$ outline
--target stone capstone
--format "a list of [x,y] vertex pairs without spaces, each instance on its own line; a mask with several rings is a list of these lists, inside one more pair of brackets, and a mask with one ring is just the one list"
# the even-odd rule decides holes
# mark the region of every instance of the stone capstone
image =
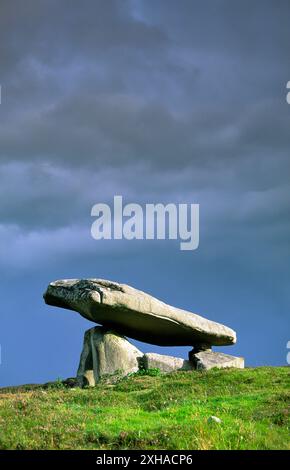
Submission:
[[236,343],[236,333],[229,327],[207,319],[197,314],[180,309],[167,304],[148,294],[127,285],[101,279],[74,279],[70,280],[61,280],[50,283],[44,295],[44,299],[47,304],[76,311],[89,320],[114,330],[123,335],[148,343],[164,346],[194,346],[194,353],[204,347],[209,348],[213,345],[230,345]]

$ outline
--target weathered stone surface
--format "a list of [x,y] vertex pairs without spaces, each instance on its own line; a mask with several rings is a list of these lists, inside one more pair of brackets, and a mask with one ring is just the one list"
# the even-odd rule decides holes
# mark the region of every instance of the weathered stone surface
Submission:
[[53,282],[49,285],[44,295],[44,299],[47,304],[70,309],[78,312],[87,319],[113,329],[129,337],[148,343],[167,346],[177,346],[188,345],[192,346],[204,343],[208,345],[227,345],[236,343],[236,335],[233,330],[221,324],[206,319],[198,315],[171,306],[143,292],[126,285],[100,279],[76,280],[61,280]]
[[215,416],[210,416],[207,421],[209,425],[210,424],[214,423],[218,424],[221,424],[222,422],[223,421],[219,418]]
[[181,358],[166,355],[162,355],[155,353],[145,353],[142,359],[142,364],[145,369],[151,369],[158,368],[162,372],[170,372],[180,370],[193,370],[193,364],[188,360]]
[[202,351],[192,356],[192,360],[195,368],[198,370],[208,370],[212,368],[227,368],[231,367],[236,368],[244,368],[244,358],[240,357],[237,357],[221,353],[209,351]]
[[144,354],[134,346],[125,338],[116,332],[100,327],[95,327],[86,331],[84,337],[84,343],[77,375],[78,381],[80,386],[88,385],[93,386],[99,381],[101,377],[118,373],[118,375],[124,376],[132,372],[137,372],[139,367],[139,360]]
[[196,354],[203,351],[208,351],[210,352],[212,350],[210,345],[209,345],[205,343],[200,343],[196,345],[195,345],[191,351],[189,351],[188,356],[189,361],[192,362],[194,361],[194,358],[195,354]]

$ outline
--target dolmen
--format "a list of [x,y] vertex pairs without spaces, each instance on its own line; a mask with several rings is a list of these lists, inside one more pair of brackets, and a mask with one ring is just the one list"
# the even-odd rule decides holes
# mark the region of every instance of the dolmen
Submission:
[[[102,326],[91,328],[85,332],[83,348],[81,355],[77,376],[80,386],[89,385],[94,386],[103,376],[127,375],[140,369],[148,369],[157,368],[164,372],[169,372],[177,370],[206,370],[215,367],[222,368],[227,367],[244,368],[244,359],[212,351],[212,346],[224,346],[236,344],[236,333],[231,328],[198,315],[169,305],[146,293],[124,284],[101,279],[70,279],[60,280],[50,283],[44,295],[46,304],[75,311],[85,318]],[[143,353],[128,341],[126,337],[140,341],[160,346],[191,346],[188,360],[180,358],[152,353]]]

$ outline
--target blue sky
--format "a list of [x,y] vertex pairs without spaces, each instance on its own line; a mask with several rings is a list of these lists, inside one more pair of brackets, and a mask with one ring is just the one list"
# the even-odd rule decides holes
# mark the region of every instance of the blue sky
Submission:
[[[290,107],[286,101],[286,85],[290,78],[290,6],[288,0],[218,1],[125,0],[69,1],[2,0],[0,16],[0,81],[2,88],[0,111],[0,194],[1,348],[0,385],[41,382],[75,375],[84,331],[93,325],[75,313],[43,305],[42,295],[49,281],[64,278],[100,277],[130,284],[172,304],[226,324],[237,331],[238,345],[220,350],[245,357],[247,365],[286,364],[286,343],[290,339],[289,324],[290,225],[289,194]],[[122,195],[125,203],[198,203],[200,207],[200,245],[197,251],[181,252],[176,241],[96,241],[91,238],[91,207],[98,202],[112,204],[114,195]],[[186,356],[188,348],[158,348],[151,345],[137,344],[143,351],[156,351]]]

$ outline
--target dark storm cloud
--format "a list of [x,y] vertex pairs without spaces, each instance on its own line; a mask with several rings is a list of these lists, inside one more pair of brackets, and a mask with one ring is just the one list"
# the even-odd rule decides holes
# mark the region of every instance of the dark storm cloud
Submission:
[[148,0],[139,2],[139,14],[146,18],[147,24],[162,25],[164,29],[177,45],[186,44],[191,48],[193,44],[197,48],[209,47],[212,51],[219,53],[222,49],[225,54],[230,53],[243,60],[245,56],[259,55],[262,59],[270,56],[278,58],[284,57],[285,52],[289,51],[289,22],[290,6],[287,0],[276,2],[269,0],[257,0],[253,2],[249,0],[240,1],[222,0],[211,1],[207,0],[202,2],[189,0],[182,0],[178,9],[175,0],[162,1]]
[[[289,2],[243,2],[141,1],[39,1],[2,1],[0,17],[0,60],[2,91],[2,103],[0,109],[0,151],[1,205],[1,224],[9,228],[17,226],[28,233],[32,230],[58,230],[76,224],[80,226],[89,225],[90,206],[100,200],[109,201],[118,192],[134,200],[194,201],[200,203],[207,226],[217,222],[218,217],[227,222],[235,211],[242,224],[255,213],[256,225],[270,219],[274,211],[284,217],[276,208],[281,193],[287,199],[284,191],[289,170],[290,122],[290,109],[285,100],[289,66]],[[273,189],[275,202],[262,208],[254,202]]]
[[111,48],[116,48],[121,52],[123,47],[128,49],[157,47],[165,41],[165,36],[156,28],[134,20],[131,16],[128,0],[106,0],[96,1],[84,0],[81,5],[77,0],[50,1],[40,0],[13,1],[3,0],[1,4],[0,33],[2,57],[1,62],[7,69],[11,70],[30,56],[34,57],[41,62],[54,65],[70,61],[72,56],[79,58],[92,56],[97,61],[99,52],[104,53],[109,53]]
[[[264,132],[269,141],[290,142],[284,118],[279,118],[283,125],[277,130],[277,119],[270,114],[265,128],[263,103],[273,100],[281,117],[279,105],[282,96],[287,67],[285,57],[289,44],[286,24],[287,2],[281,2],[279,8],[269,8],[269,2],[264,2],[262,12],[258,4],[245,6],[241,1],[234,8],[231,2],[182,2],[183,8],[176,9],[176,3],[154,2],[135,2],[146,15],[133,16],[132,2],[94,2],[84,2],[80,8],[79,2],[3,2],[1,35],[3,90],[3,110],[1,118],[1,160],[40,160],[69,165],[120,164],[136,160],[150,161],[155,166],[178,166],[226,159],[235,152],[235,159],[244,158],[244,142]],[[241,136],[249,126],[249,135]],[[260,111],[254,107],[259,100]],[[248,119],[243,124],[242,116]]]

